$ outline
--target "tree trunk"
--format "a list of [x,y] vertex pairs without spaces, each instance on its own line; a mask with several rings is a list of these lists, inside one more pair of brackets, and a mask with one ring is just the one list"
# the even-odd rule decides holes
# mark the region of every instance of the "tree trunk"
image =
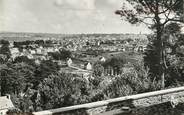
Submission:
[[165,87],[165,63],[164,65],[165,61],[164,48],[164,46],[162,38],[162,32],[160,27],[160,30],[158,34],[157,35],[158,42],[159,46],[158,45],[159,59],[159,75],[161,79],[161,89],[164,89]]
[[0,86],[0,96],[2,96],[1,93],[1,83]]
[[1,85],[2,87],[2,79],[0,75],[0,96],[3,96],[1,94],[2,90]]
[[161,79],[161,88],[164,89],[165,87],[165,71],[164,67],[165,69],[164,62],[165,58],[164,51],[164,46],[162,37],[163,33],[163,28],[164,28],[162,24],[161,23],[160,18],[158,13],[159,11],[157,8],[157,13],[155,14],[156,24],[156,29],[157,39],[158,43],[157,43],[158,45],[157,50],[159,54],[158,53],[159,66],[159,70],[158,74],[159,72],[159,76]]
[[162,72],[161,79],[161,89],[164,89],[165,87],[165,72]]

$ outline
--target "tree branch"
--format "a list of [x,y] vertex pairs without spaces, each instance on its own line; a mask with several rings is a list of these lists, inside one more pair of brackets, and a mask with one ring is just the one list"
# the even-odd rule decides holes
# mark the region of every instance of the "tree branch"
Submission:
[[[178,2],[179,4],[179,0],[176,0],[172,5],[172,0],[170,0],[170,4],[168,5],[166,1],[165,4],[164,3],[162,8],[163,10],[164,11],[160,12],[158,13],[161,14],[165,13],[169,10],[171,10]],[[166,9],[164,10],[164,6]]]
[[169,18],[168,21],[178,22],[183,23],[184,23],[184,21],[179,19],[175,19]]
[[151,12],[155,13],[154,9],[153,8],[151,5],[148,4],[151,4],[146,1],[148,0],[144,0],[144,1],[146,5],[149,9]]

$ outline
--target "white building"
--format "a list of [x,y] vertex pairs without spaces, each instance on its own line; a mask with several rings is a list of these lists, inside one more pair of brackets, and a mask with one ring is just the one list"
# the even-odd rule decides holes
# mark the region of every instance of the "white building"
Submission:
[[16,57],[20,56],[20,52],[19,52],[18,48],[12,48],[11,50],[10,48],[11,56],[11,57],[13,61]]
[[100,57],[100,59],[98,59],[102,62],[105,62],[106,61],[105,57]]
[[38,59],[36,59],[35,62],[35,64],[40,65],[41,63],[42,62]]
[[10,43],[9,46],[11,48],[15,47],[14,46],[14,43],[12,42],[8,42]]
[[37,55],[38,54],[42,54],[42,49],[38,48],[36,50]]
[[54,48],[53,47],[49,47],[48,49],[47,47],[47,52],[54,52]]
[[27,55],[28,59],[34,59],[34,56],[31,54],[29,54]]
[[60,49],[56,48],[55,47],[54,52],[59,52],[59,50]]
[[73,63],[71,59],[72,58],[69,58],[66,63],[67,63],[67,66],[71,66],[72,62]]
[[14,54],[18,54],[19,52],[18,48],[14,48],[10,49],[11,54],[13,55]]
[[6,115],[6,112],[10,109],[11,109],[15,108],[10,98],[10,96],[4,96],[0,97],[0,115]]
[[85,69],[88,70],[92,70],[92,64],[89,62],[85,65]]
[[30,50],[28,51],[32,54],[36,54],[36,51],[34,50]]

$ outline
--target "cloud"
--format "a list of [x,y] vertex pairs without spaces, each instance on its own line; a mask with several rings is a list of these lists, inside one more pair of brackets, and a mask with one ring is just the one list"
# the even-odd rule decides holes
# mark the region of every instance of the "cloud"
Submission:
[[130,32],[134,32],[141,31],[141,29],[130,28],[130,26],[122,22],[119,17],[114,14],[114,10],[119,9],[121,5],[122,0],[0,0],[4,2],[3,6],[3,12],[0,16],[0,31],[17,31],[43,32],[66,33],[94,33],[94,32],[98,33],[102,32],[103,33],[111,33]]
[[56,0],[55,3],[57,6],[61,6],[61,8],[71,9],[80,10],[94,10],[95,8],[95,0]]
[[64,4],[63,0],[55,0],[55,5],[62,6]]

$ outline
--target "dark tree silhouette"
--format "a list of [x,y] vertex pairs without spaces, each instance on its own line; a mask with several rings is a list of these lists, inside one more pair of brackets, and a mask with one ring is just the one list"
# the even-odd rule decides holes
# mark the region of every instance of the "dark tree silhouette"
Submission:
[[71,58],[72,57],[72,53],[70,51],[63,49],[64,50],[60,51],[60,59],[65,60],[68,58]]
[[[54,74],[49,76],[49,77],[44,79],[39,86],[39,91],[41,95],[41,98],[40,102],[42,106],[42,108],[47,109],[49,109],[61,107],[74,105],[78,103],[84,103],[83,100],[86,94],[83,92],[87,91],[85,92],[89,91],[87,88],[87,84],[85,80],[83,79],[82,79],[76,75],[61,73],[57,73],[59,74]],[[85,101],[87,101],[86,99]]]
[[60,52],[48,52],[48,54],[50,57],[51,55],[53,59],[56,60],[60,60],[64,57],[63,56]]
[[34,84],[35,82],[34,86],[37,86],[43,79],[48,77],[50,75],[57,73],[59,70],[60,69],[58,64],[50,60],[44,60],[46,61],[42,61],[40,65],[41,66],[38,66],[35,72]]
[[9,46],[8,45],[10,44],[9,41],[5,40],[0,40],[0,44],[5,45]]
[[95,63],[93,69],[94,67],[93,72],[93,73],[96,77],[97,76],[101,77],[103,75],[104,71],[104,67],[103,67],[101,62],[97,62]]
[[27,57],[28,56],[19,56],[14,59],[14,63],[21,63],[22,62],[29,63],[33,62],[32,63],[34,62]]
[[0,79],[1,90],[1,94],[4,95],[7,93],[9,94],[13,94],[17,95],[25,90],[26,85],[28,85],[31,81],[33,77],[34,71],[34,67],[31,66],[25,63],[17,63],[13,64],[4,64],[0,66],[0,77],[1,81]]
[[2,45],[0,48],[0,54],[3,54],[7,56],[7,58],[10,58],[11,53],[10,52],[9,46],[7,45]]
[[123,5],[122,9],[116,11],[115,13],[121,16],[132,24],[144,23],[145,24],[151,29],[155,32],[156,35],[155,40],[156,38],[155,44],[157,44],[157,47],[155,47],[158,54],[155,64],[158,64],[159,69],[158,76],[162,77],[161,78],[162,84],[162,88],[166,87],[165,86],[164,80],[165,82],[165,73],[167,69],[165,55],[165,50],[164,37],[163,37],[165,26],[172,22],[184,23],[183,22],[183,0],[126,0]]

